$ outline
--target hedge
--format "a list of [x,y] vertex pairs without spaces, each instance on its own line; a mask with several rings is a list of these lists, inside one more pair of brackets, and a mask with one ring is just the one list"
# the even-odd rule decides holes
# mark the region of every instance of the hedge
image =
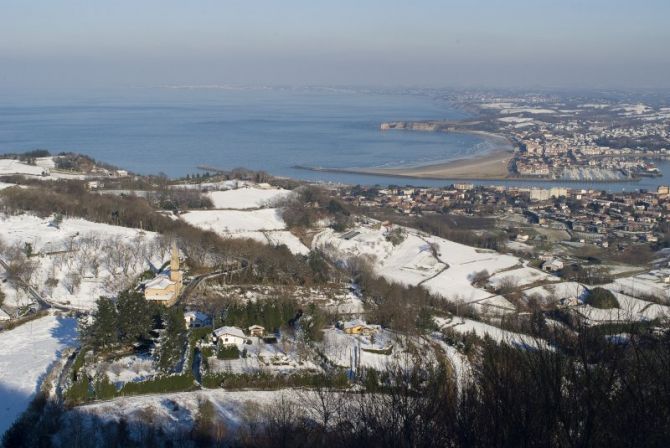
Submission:
[[187,391],[197,389],[191,372],[180,375],[159,377],[151,380],[140,382],[134,382],[126,383],[117,394],[117,396],[123,396],[156,393],[161,393]]
[[230,390],[251,388],[263,390],[273,390],[291,387],[314,387],[319,385],[340,388],[348,386],[348,381],[345,372],[327,378],[324,374],[295,374],[287,376],[274,375],[266,373],[260,372],[256,374],[211,373],[203,375],[201,383],[203,387],[212,389],[217,388],[232,389]]

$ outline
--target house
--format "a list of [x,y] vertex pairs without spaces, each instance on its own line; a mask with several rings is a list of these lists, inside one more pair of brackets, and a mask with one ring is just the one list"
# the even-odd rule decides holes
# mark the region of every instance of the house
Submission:
[[556,258],[552,258],[551,260],[545,261],[542,265],[542,269],[543,271],[552,272],[556,272],[562,270],[564,267],[564,263],[560,260]]
[[253,325],[249,327],[248,326],[248,331],[251,336],[259,337],[263,337],[265,332],[265,328],[259,325]]
[[205,326],[209,324],[209,317],[205,314],[198,311],[189,311],[184,313],[186,328],[199,328]]
[[358,334],[369,335],[377,332],[378,330],[377,326],[370,326],[364,321],[360,319],[355,319],[350,321],[344,322],[340,324],[342,331],[347,334],[351,334],[358,335]]
[[178,297],[183,285],[183,275],[180,266],[178,251],[175,243],[173,243],[169,275],[162,273],[157,276],[145,284],[144,293],[146,300],[160,303],[166,306],[171,306],[176,303]]
[[246,343],[246,337],[241,329],[237,327],[229,326],[225,326],[215,329],[213,333],[215,342],[219,344],[226,345],[240,345]]

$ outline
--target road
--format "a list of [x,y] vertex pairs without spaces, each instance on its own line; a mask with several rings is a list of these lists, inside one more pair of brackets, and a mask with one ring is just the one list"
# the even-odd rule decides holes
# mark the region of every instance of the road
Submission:
[[[31,286],[22,280],[18,280],[21,285],[33,298],[41,307],[41,309],[47,309],[54,306],[45,299]],[[2,259],[0,259],[0,264],[8,273],[9,269],[9,265]]]
[[201,283],[206,280],[224,275],[230,275],[242,272],[243,271],[248,268],[249,264],[248,260],[241,258],[232,258],[235,262],[234,267],[205,274],[195,277],[181,292],[175,304],[181,303],[182,301],[186,300]]

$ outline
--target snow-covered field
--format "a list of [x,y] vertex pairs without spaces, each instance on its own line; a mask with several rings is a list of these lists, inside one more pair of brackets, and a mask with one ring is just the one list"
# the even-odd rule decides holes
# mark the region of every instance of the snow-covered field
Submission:
[[0,182],[0,190],[1,190],[15,186],[17,184],[8,183],[4,182]]
[[[279,209],[273,208],[254,210],[219,210],[191,211],[181,215],[184,220],[190,224],[203,229],[213,231],[225,237],[253,239],[266,244],[277,245],[285,244],[294,254],[307,254],[310,250],[302,244],[298,238],[286,230],[286,226],[280,215]],[[242,190],[238,190],[231,190],[236,193]]]
[[[52,222],[53,218],[46,219],[27,214],[12,216],[0,216],[0,238],[9,246],[16,245],[23,250],[26,243],[31,244],[33,256],[29,260],[36,266],[30,282],[40,294],[48,300],[82,309],[91,309],[100,295],[112,295],[127,286],[142,272],[150,267],[150,263],[160,267],[169,247],[160,244],[156,233],[92,222],[76,218],[65,218],[57,228]],[[24,292],[16,289],[4,282],[3,289],[6,294],[5,307],[20,307],[33,300]],[[5,275],[1,268],[0,274]]]
[[31,165],[21,162],[17,160],[9,159],[0,159],[0,175],[6,175],[21,174],[37,176],[41,176],[45,169],[39,166],[35,165]]
[[4,433],[13,422],[26,408],[41,384],[41,380],[46,373],[50,365],[58,359],[63,349],[70,346],[74,346],[77,342],[76,321],[72,318],[50,315],[45,317],[26,323],[12,330],[0,332],[0,434]]
[[512,286],[521,287],[529,285],[538,282],[555,282],[561,280],[557,277],[546,273],[538,269],[527,267],[521,267],[523,268],[514,269],[498,273],[491,276],[488,282],[490,286],[496,289],[507,284]]
[[263,343],[259,338],[249,337],[250,344],[238,345],[239,351],[246,350],[248,357],[230,360],[219,360],[215,356],[208,358],[209,369],[213,372],[248,373],[256,373],[260,371],[271,373],[294,373],[299,370],[307,370],[318,372],[323,371],[309,356],[301,355],[294,340],[280,338],[278,342],[274,344]]
[[[386,240],[385,231],[374,226],[362,226],[341,235],[328,228],[314,237],[313,245],[324,250],[334,258],[343,260],[360,256],[368,258],[376,272],[390,281],[410,285],[422,285],[435,294],[448,299],[458,299],[467,302],[485,299],[493,295],[487,291],[472,285],[472,279],[475,273],[485,270],[491,274],[514,267],[520,263],[518,258],[488,250],[478,249],[433,236],[424,236],[414,229],[406,229],[407,235],[403,242],[396,246]],[[438,252],[436,257],[432,251]]]
[[520,113],[539,114],[554,114],[557,112],[551,109],[535,108],[509,108],[507,109],[502,109],[500,113],[503,114],[516,114]]
[[279,209],[270,208],[264,209],[247,211],[229,210],[220,210],[192,211],[182,214],[182,219],[191,224],[197,227],[223,234],[233,234],[245,232],[269,230],[281,230],[285,229],[285,225],[279,213]]
[[[649,273],[615,279],[614,282],[603,287],[615,292],[620,292],[635,297],[654,296],[660,299],[665,299],[670,301],[670,284],[662,282],[660,278],[660,272],[652,271]],[[664,275],[670,275],[669,273]]]
[[498,118],[499,121],[507,123],[520,123],[529,122],[533,121],[533,118],[523,117],[501,117],[503,118]]
[[271,188],[264,189],[251,187],[246,187],[233,190],[207,192],[207,196],[212,200],[215,208],[220,209],[249,209],[260,208],[286,197],[291,194],[290,190]]
[[534,298],[538,299],[542,303],[547,304],[547,303],[559,301],[563,299],[568,299],[575,298],[580,300],[584,300],[588,294],[588,289],[576,282],[562,282],[553,284],[545,285],[525,290],[523,293],[527,299]]
[[[259,391],[228,391],[220,389],[199,391],[118,398],[110,401],[77,407],[72,411],[103,421],[113,421],[117,422],[124,419],[130,423],[142,422],[146,424],[159,425],[168,434],[178,431],[189,432],[197,415],[200,403],[210,401],[214,406],[218,419],[222,420],[226,428],[233,431],[242,424],[245,415],[255,415],[251,410],[258,410],[262,407],[270,406],[283,398],[288,401],[298,400],[295,390]],[[146,420],[151,415],[151,421]]]
[[158,373],[154,365],[153,359],[148,355],[129,355],[109,362],[103,361],[87,367],[87,372],[91,377],[95,376],[96,371],[105,371],[110,381],[115,384],[120,388],[124,383],[133,382],[144,381],[151,378]]
[[587,318],[590,324],[594,324],[623,321],[643,321],[652,320],[658,318],[670,318],[670,307],[638,299],[618,292],[612,291],[619,303],[620,308],[602,309],[595,308],[588,305],[581,305],[575,308],[580,314]]
[[487,336],[499,343],[503,343],[521,347],[538,348],[546,348],[547,346],[545,342],[531,336],[504,330],[489,324],[464,318],[455,318],[451,321],[437,317],[434,319],[440,329],[450,329],[461,334],[472,333],[482,338]]
[[0,159],[0,176],[13,175],[33,176],[44,179],[83,179],[87,176],[83,174],[76,174],[54,171],[55,163],[52,157],[43,157],[35,159],[35,165],[31,165],[18,160],[8,159]]
[[[404,353],[399,346],[398,342],[394,340],[392,333],[387,330],[381,330],[376,334],[373,341],[368,337],[360,335],[349,335],[338,329],[333,328],[324,330],[323,348],[325,356],[336,365],[347,368],[350,367],[353,360],[354,352],[360,350],[360,366],[363,367],[373,368],[379,371],[384,371],[387,366],[396,363],[402,362]],[[382,350],[390,346],[394,346],[390,355],[369,352],[364,350]]]

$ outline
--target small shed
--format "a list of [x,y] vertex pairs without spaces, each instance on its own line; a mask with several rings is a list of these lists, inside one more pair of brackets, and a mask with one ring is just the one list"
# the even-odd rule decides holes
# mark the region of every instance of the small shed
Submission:
[[549,260],[542,264],[542,270],[549,272],[556,272],[561,270],[564,268],[564,264],[561,260],[556,258],[551,258],[553,259]]
[[252,336],[259,337],[263,337],[265,333],[265,329],[263,326],[257,325],[253,325],[249,327],[248,328],[248,333]]

